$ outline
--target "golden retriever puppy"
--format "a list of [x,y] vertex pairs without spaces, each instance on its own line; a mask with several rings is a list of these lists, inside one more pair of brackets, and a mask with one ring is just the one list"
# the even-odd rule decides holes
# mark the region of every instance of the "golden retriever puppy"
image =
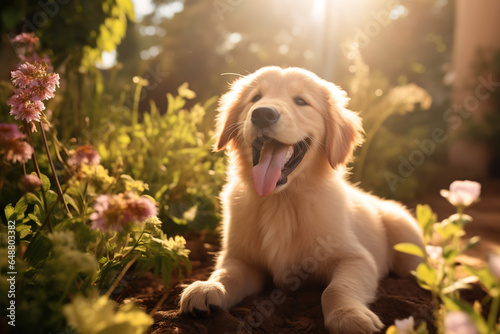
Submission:
[[308,71],[297,68],[264,67],[254,73],[236,80],[229,91],[221,97],[217,125],[217,151],[228,147],[229,159],[228,181],[221,195],[224,216],[222,250],[218,256],[215,270],[207,281],[197,281],[186,288],[181,295],[180,308],[181,313],[207,314],[218,308],[227,310],[247,296],[258,293],[269,276],[279,289],[292,291],[307,283],[314,282],[326,285],[321,300],[326,328],[332,333],[370,333],[379,331],[384,325],[368,306],[375,298],[379,279],[391,271],[404,277],[419,264],[419,258],[394,251],[393,245],[404,241],[422,245],[421,231],[415,219],[398,203],[381,199],[357,189],[345,180],[345,166],[355,148],[362,140],[361,120],[356,113],[346,109],[347,95],[340,88]]

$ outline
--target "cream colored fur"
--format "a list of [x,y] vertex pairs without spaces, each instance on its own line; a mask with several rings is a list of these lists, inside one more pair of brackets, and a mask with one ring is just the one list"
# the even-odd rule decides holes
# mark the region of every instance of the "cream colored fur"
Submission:
[[[384,326],[368,305],[375,300],[378,280],[392,271],[404,277],[419,264],[419,258],[393,251],[393,245],[404,241],[422,245],[421,232],[414,218],[398,203],[381,199],[361,191],[346,181],[344,168],[362,137],[361,121],[357,114],[345,108],[348,99],[341,89],[305,70],[294,68],[265,67],[252,74],[238,79],[221,99],[217,124],[217,150],[226,148],[230,156],[228,181],[221,195],[223,207],[223,244],[214,271],[208,281],[198,281],[186,288],[181,296],[180,309],[182,313],[210,313],[214,306],[227,310],[247,296],[258,293],[269,276],[280,289],[295,290],[309,281],[326,285],[321,301],[326,327],[331,333],[371,333],[379,330]],[[303,160],[289,176],[286,184],[277,188],[268,197],[259,197],[254,190],[252,180],[252,142],[258,135],[265,135],[283,143],[292,145],[308,137],[309,148]],[[268,129],[259,130],[251,123],[251,112],[260,106],[273,107],[281,114],[278,122]],[[308,105],[298,105],[293,101],[297,97],[302,98]],[[256,103],[254,98],[258,93],[261,97]]]

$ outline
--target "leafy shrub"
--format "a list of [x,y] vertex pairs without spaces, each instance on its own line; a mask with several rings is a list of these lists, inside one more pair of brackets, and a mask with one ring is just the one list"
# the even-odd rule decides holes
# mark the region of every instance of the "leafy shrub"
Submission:
[[[211,152],[213,141],[210,134],[203,131],[203,123],[206,110],[215,103],[214,97],[202,105],[197,103],[188,110],[184,108],[187,101],[195,97],[195,93],[188,89],[187,83],[179,87],[177,97],[167,92],[168,106],[166,112],[160,112],[152,101],[149,111],[139,114],[138,103],[142,86],[146,84],[143,79],[136,78],[138,94],[135,94],[135,102],[131,108],[122,101],[114,105],[110,111],[108,118],[103,119],[103,124],[99,129],[95,138],[95,145],[98,149],[104,164],[113,165],[118,161],[123,172],[148,184],[147,192],[159,203],[159,218],[165,222],[166,231],[180,231],[186,228],[175,228],[188,223],[195,229],[207,228],[214,229],[219,221],[217,196],[223,183],[225,175],[225,162],[223,154]],[[139,123],[139,116],[143,119]]]

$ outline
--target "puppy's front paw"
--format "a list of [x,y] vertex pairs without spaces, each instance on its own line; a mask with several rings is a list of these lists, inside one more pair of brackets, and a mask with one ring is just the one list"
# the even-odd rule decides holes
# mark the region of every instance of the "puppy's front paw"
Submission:
[[325,316],[325,326],[331,334],[360,334],[375,333],[381,330],[384,326],[377,316],[364,305],[360,304],[358,307],[340,307],[329,314]]
[[226,306],[224,302],[226,293],[224,286],[220,282],[204,281],[198,281],[193,283],[182,292],[180,300],[180,312],[185,314],[188,313],[201,317],[206,316],[210,313],[220,308],[225,308]]

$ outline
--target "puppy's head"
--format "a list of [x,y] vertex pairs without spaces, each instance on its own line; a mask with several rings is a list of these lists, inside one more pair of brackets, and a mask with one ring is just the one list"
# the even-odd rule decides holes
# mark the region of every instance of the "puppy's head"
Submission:
[[221,97],[217,125],[215,150],[221,150],[228,146],[230,150],[238,153],[240,167],[244,174],[251,178],[257,195],[266,196],[284,189],[293,182],[296,177],[302,173],[314,173],[314,167],[326,160],[334,168],[344,164],[351,158],[354,148],[361,142],[362,134],[361,121],[357,114],[345,108],[348,99],[345,92],[333,84],[321,79],[311,72],[297,68],[264,67],[254,73],[236,80],[229,91]]

